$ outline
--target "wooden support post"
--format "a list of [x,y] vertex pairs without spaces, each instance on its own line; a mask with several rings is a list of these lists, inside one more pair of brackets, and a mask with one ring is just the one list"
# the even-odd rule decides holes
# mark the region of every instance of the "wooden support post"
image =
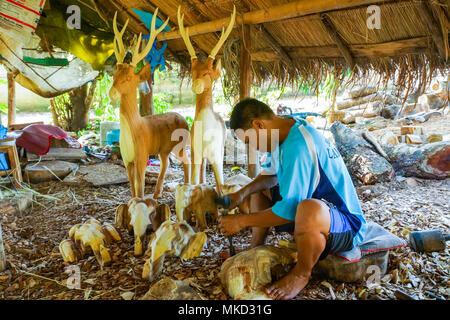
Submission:
[[[250,25],[243,25],[243,31],[240,35],[240,100],[250,96],[250,91],[252,82],[251,65],[251,48]],[[247,151],[248,176],[252,178],[256,177],[259,173],[259,159],[257,150],[252,150],[248,145]]]
[[321,19],[324,26],[328,32],[330,36],[336,44],[341,53],[344,57],[345,61],[346,61],[349,68],[353,69],[355,65],[353,57],[347,45],[338,33],[336,28],[329,17],[325,14],[320,14]]
[[[447,61],[448,55],[448,51],[444,42],[444,37],[442,33],[443,30],[439,27],[438,23],[434,19],[431,9],[432,10],[429,6],[427,2],[422,2],[422,9],[421,11],[431,34],[433,40],[438,50],[439,54],[443,60]],[[447,37],[447,34],[444,36]]]
[[15,124],[16,118],[16,110],[15,91],[15,83],[14,76],[15,78],[15,73],[9,72],[7,73],[8,87],[8,126]]
[[6,257],[4,249],[3,239],[2,234],[1,217],[0,215],[0,272],[6,270]]

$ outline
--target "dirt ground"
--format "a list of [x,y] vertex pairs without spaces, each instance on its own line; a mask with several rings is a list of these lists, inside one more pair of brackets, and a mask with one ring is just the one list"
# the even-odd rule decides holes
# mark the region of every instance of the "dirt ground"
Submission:
[[[127,184],[104,187],[68,186],[60,182],[33,184],[33,189],[41,194],[36,196],[32,208],[21,214],[4,214],[1,218],[6,252],[9,268],[0,274],[0,299],[122,299],[126,296],[137,300],[146,293],[152,283],[141,278],[145,257],[133,257],[133,238],[124,230],[119,229],[123,241],[111,245],[112,264],[101,270],[93,255],[76,263],[81,268],[81,289],[68,289],[65,282],[69,275],[64,271],[68,264],[63,261],[58,248],[59,243],[68,237],[70,227],[91,218],[113,223],[117,206],[128,201],[131,195]],[[357,188],[366,219],[377,223],[406,241],[410,231],[436,229],[450,235],[450,180],[427,180],[397,177],[393,182]],[[450,298],[449,251],[421,254],[413,252],[408,247],[390,250],[388,268],[379,285],[369,288],[363,283],[347,283],[314,277],[296,299],[396,299],[395,291],[400,290],[419,299]],[[207,230],[208,240],[200,257],[184,262],[177,258],[166,258],[162,276],[183,280],[207,299],[228,299],[217,275],[224,260],[219,253],[228,250],[228,244],[215,225]],[[245,249],[251,239],[248,229],[233,238],[237,250]],[[175,220],[174,193],[165,188],[160,202],[168,204]],[[276,245],[280,239],[290,239],[290,234],[276,234],[271,230],[267,243]],[[442,131],[447,117],[438,124],[431,120],[430,124]],[[166,179],[166,185],[171,182],[181,182],[182,178]],[[231,175],[231,166],[225,166],[225,177]],[[146,194],[152,194],[154,185],[147,185]],[[213,175],[208,171],[208,181],[213,183]],[[181,172],[181,166],[172,166],[177,170]]]

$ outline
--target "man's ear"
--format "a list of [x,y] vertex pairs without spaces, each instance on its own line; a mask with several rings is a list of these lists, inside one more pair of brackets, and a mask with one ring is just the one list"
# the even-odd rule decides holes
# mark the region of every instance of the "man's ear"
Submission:
[[151,74],[151,68],[150,64],[147,64],[139,71],[137,75],[139,76],[139,82],[143,82],[148,80],[150,78]]
[[266,127],[264,121],[259,119],[256,119],[252,120],[252,127],[256,129],[264,129]]

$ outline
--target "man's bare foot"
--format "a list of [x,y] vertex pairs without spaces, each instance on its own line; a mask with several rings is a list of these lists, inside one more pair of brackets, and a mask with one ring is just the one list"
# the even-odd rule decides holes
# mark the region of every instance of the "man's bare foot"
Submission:
[[265,290],[266,294],[273,299],[278,300],[289,300],[293,298],[305,287],[309,280],[309,276],[299,275],[297,270],[294,268],[285,276],[279,280],[269,286]]

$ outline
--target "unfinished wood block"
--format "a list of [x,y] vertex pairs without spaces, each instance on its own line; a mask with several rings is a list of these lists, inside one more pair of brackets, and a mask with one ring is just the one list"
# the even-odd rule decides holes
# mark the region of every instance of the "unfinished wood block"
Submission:
[[174,280],[169,278],[164,278],[152,285],[149,290],[140,300],[205,300],[200,294],[188,285],[182,281],[178,280]]
[[325,259],[318,262],[313,269],[312,274],[315,275],[344,282],[359,282],[363,281],[373,273],[373,269],[368,268],[372,266],[376,266],[380,272],[380,276],[382,276],[386,273],[388,261],[389,251],[383,251],[365,255],[359,261],[349,261],[341,257],[333,255],[328,255]]
[[264,289],[267,285],[280,278],[286,274],[289,266],[295,263],[296,251],[288,248],[280,248],[268,245],[263,245],[240,253],[227,259],[222,265],[219,277],[226,291],[230,297],[234,299],[257,300],[269,300],[270,298],[265,294]]
[[380,138],[380,142],[382,145],[388,143],[394,146],[400,143],[399,138],[391,131],[386,131]]
[[341,121],[342,122],[346,114],[345,112],[339,111],[332,111],[329,116],[330,122],[331,123],[333,123],[337,121]]
[[402,126],[400,130],[401,135],[413,134],[416,135],[422,135],[423,133],[423,127],[421,126]]
[[407,134],[405,137],[405,140],[407,144],[422,144],[423,142],[423,141],[420,135],[411,134]]
[[438,142],[443,141],[443,136],[440,134],[431,134],[427,136],[426,141],[427,142],[431,143],[434,142]]

